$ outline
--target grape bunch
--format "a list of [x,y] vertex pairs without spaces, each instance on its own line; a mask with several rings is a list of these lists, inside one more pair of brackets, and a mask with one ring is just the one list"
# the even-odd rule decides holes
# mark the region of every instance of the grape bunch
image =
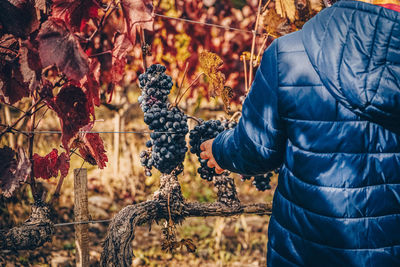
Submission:
[[153,132],[150,135],[151,139],[146,142],[148,149],[140,154],[142,164],[146,169],[145,174],[150,176],[152,167],[154,167],[163,173],[170,173],[179,165],[183,162],[187,149],[185,136],[188,132],[187,117],[183,112],[176,107],[172,107],[167,100],[172,86],[171,77],[165,74],[166,67],[157,64],[149,67],[147,71],[139,76],[140,85],[142,89],[142,93],[139,98],[139,102],[144,113],[144,121]]
[[200,119],[200,123],[197,125],[190,131],[189,136],[190,140],[189,143],[191,146],[190,152],[197,155],[201,166],[197,170],[201,178],[212,182],[213,177],[217,175],[214,168],[209,168],[207,165],[208,160],[201,159],[200,156],[201,151],[200,146],[204,141],[214,138],[220,133],[226,129],[232,128],[236,126],[236,122],[230,122],[226,120],[222,122],[218,120],[212,120],[204,121]]
[[271,177],[273,176],[272,172],[270,172],[265,174],[253,176],[242,175],[241,177],[242,181],[251,180],[253,177],[253,181],[252,183],[256,188],[257,190],[262,191],[268,190],[271,189],[270,182]]
[[[268,172],[268,173],[260,175],[253,176],[241,175],[242,182],[243,181],[249,180],[253,178],[253,180],[252,184],[257,187],[255,188],[260,191],[263,191],[271,189],[270,182],[271,178],[273,175],[273,173],[272,172]],[[277,174],[279,173],[279,168],[273,170],[274,173]]]

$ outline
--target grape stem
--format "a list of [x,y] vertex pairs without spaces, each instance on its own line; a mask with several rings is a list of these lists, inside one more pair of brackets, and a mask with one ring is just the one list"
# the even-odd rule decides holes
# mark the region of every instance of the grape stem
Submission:
[[30,176],[28,179],[28,184],[30,185],[32,192],[32,193],[35,203],[38,199],[38,194],[34,177],[34,168],[33,153],[34,139],[35,135],[31,132],[34,132],[35,128],[35,114],[37,110],[37,103],[40,102],[40,98],[36,103],[34,97],[32,100],[32,106],[31,112],[32,110],[32,115],[30,118],[28,129],[29,133],[29,157],[31,164],[31,171]]
[[248,90],[247,71],[246,57],[245,56],[241,56],[241,57],[243,60],[244,69],[245,85],[245,91],[247,95]]
[[230,122],[235,121],[236,121],[237,118],[242,115],[241,111],[236,111],[238,112],[235,112],[229,120]]
[[198,118],[190,116],[187,116],[188,119],[191,119],[195,121],[199,124],[203,123],[198,119]]
[[141,42],[142,54],[143,67],[146,72],[147,70],[147,63],[146,59],[147,53],[144,48],[145,48],[146,44],[144,29],[141,26],[140,29],[140,38]]
[[185,68],[182,78],[181,82],[179,86],[177,94],[174,102],[174,106],[178,105],[177,104],[177,101],[181,91],[181,89],[183,86],[184,81],[186,76],[189,64],[189,62],[186,62]]
[[189,85],[185,90],[179,97],[180,98],[176,101],[175,105],[178,105],[182,99],[184,95],[188,92],[188,90],[192,87],[197,83],[201,76],[205,74],[204,72],[201,72]]
[[257,34],[256,35],[258,28],[259,24],[259,20],[261,11],[261,6],[262,2],[263,1],[259,0],[256,20],[255,27],[253,31],[253,38],[252,42],[250,59],[249,66],[249,76],[248,83],[248,87],[249,89],[252,83],[253,75],[254,62],[253,61],[255,46]]
[[255,60],[255,62],[258,62],[262,52],[264,51],[264,46],[266,45],[269,35],[270,34],[268,34],[264,36],[263,42],[261,46],[259,51]]

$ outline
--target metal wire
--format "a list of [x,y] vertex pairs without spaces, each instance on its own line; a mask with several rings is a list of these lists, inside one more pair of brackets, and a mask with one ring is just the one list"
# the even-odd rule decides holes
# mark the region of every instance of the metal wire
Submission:
[[[121,131],[79,131],[79,133],[103,133],[122,134],[130,134],[128,133],[137,134],[149,134],[153,133],[178,134],[182,133],[183,132],[175,131],[177,132],[165,131]],[[62,134],[62,131],[31,131],[33,132],[25,131],[18,131],[24,134]]]
[[[187,19],[174,17],[163,15],[158,13],[154,13],[154,15],[160,17],[170,19],[187,22],[189,23],[198,24],[214,27],[215,27],[227,30],[237,31],[254,34],[256,32],[253,30],[246,30],[222,25],[210,23],[203,22]],[[257,35],[261,35],[261,33],[256,33]]]
[[105,220],[100,220],[86,221],[70,222],[54,224],[54,227],[59,227],[73,225],[85,224],[98,223],[106,223],[111,221],[111,219],[107,219]]

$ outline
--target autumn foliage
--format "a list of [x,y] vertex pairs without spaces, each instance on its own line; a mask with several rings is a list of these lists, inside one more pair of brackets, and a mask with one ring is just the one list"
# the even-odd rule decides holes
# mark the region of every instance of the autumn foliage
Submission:
[[[95,121],[95,106],[99,106],[101,102],[100,84],[106,82],[110,84],[105,92],[111,95],[115,84],[119,83],[123,76],[128,53],[136,43],[136,35],[138,28],[150,31],[153,29],[153,8],[152,1],[134,0],[110,1],[106,4],[96,0],[68,1],[18,0],[16,1],[0,1],[0,101],[7,105],[14,105],[26,97],[32,98],[32,107],[22,116],[31,117],[40,108],[52,109],[58,116],[62,133],[61,142],[64,152],[59,153],[56,147],[44,156],[34,153],[30,155],[20,148],[17,153],[8,147],[0,148],[1,160],[0,177],[1,193],[8,198],[24,182],[34,183],[37,178],[48,179],[52,177],[64,177],[68,174],[70,157],[75,149],[84,160],[103,169],[108,160],[101,137],[96,133],[90,133]],[[103,33],[107,18],[121,7],[125,26],[113,32]],[[94,53],[98,35],[105,36],[112,47],[108,50],[99,53],[106,56],[99,59]],[[20,131],[13,126],[3,125],[1,136],[9,132]],[[29,130],[34,131],[37,126],[34,119]],[[99,80],[102,75],[106,80]],[[32,135],[26,135],[33,140]]]

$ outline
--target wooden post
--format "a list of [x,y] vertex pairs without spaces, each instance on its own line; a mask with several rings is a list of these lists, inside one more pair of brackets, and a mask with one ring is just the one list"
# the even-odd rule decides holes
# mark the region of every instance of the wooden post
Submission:
[[[89,219],[88,203],[87,184],[87,168],[81,168],[79,169],[74,169],[74,213],[75,221],[88,221]],[[84,267],[89,266],[89,241],[88,224],[76,224],[75,227],[75,233],[76,255],[76,266],[80,267]]]

